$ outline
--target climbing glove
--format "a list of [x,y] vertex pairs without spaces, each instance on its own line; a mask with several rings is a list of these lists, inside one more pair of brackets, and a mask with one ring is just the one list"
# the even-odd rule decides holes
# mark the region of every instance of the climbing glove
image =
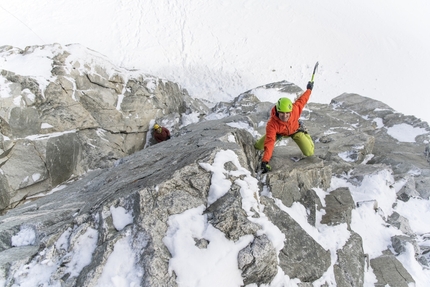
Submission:
[[314,82],[309,81],[307,85],[307,89],[308,89],[312,90],[313,88]]
[[268,173],[266,172],[271,171],[271,166],[267,163],[269,162],[262,162],[261,165],[262,173]]

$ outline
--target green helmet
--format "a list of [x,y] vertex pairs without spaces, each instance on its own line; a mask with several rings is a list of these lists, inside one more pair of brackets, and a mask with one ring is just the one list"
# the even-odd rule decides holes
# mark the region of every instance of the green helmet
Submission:
[[292,111],[292,103],[290,99],[284,97],[279,99],[276,105],[276,110],[279,112],[287,113]]

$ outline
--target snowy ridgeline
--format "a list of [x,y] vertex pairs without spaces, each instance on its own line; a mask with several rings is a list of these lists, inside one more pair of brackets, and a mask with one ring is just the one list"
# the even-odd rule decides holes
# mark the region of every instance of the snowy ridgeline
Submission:
[[[330,105],[309,103],[302,118],[315,142],[315,156],[294,163],[289,159],[300,152],[291,140],[284,140],[276,147],[271,163],[274,170],[261,178],[254,171],[259,163],[251,144],[263,134],[269,107],[281,96],[295,97],[300,92],[292,83],[281,82],[254,89],[241,95],[231,103],[219,103],[212,111],[194,108],[202,103],[188,102],[169,114],[157,105],[142,127],[131,119],[146,117],[138,112],[119,119],[116,128],[97,112],[98,106],[83,105],[97,124],[89,141],[78,141],[84,134],[77,127],[55,132],[60,124],[47,117],[38,122],[45,131],[23,137],[2,135],[3,147],[10,146],[10,158],[31,140],[39,143],[33,145],[38,149],[43,141],[46,147],[72,140],[77,144],[91,142],[86,160],[96,166],[84,171],[81,177],[43,186],[45,173],[26,168],[15,172],[13,179],[20,179],[16,190],[30,191],[35,186],[44,187],[46,196],[37,195],[38,199],[23,197],[17,206],[0,217],[0,285],[11,286],[269,286],[299,286],[306,283],[316,286],[356,286],[391,285],[393,280],[403,286],[427,286],[430,281],[430,263],[429,184],[429,129],[427,123],[397,113],[382,103],[352,94],[344,94],[334,99]],[[159,95],[173,93],[184,96],[179,88],[154,77],[128,77],[118,94],[122,101],[141,95],[148,98],[152,105],[164,99]],[[100,149],[110,143],[127,142],[128,130],[119,124],[125,120],[140,137],[133,141],[150,142],[147,131],[154,119],[171,129],[174,138],[160,144],[137,148],[107,157],[114,147]],[[2,92],[2,97],[11,101],[11,106],[25,110],[38,104],[23,88],[17,95]],[[83,87],[64,94],[76,103],[81,103],[98,97],[86,97],[94,86],[87,83],[86,92],[79,94]],[[108,86],[102,77],[112,80],[113,76],[98,71],[88,78]],[[82,82],[81,75],[72,74],[70,80],[75,86]],[[104,99],[124,115],[125,106]],[[12,76],[1,74],[7,86],[11,87]],[[14,171],[3,163],[3,175]],[[19,84],[23,87],[28,79],[21,78]],[[52,81],[64,81],[59,74]],[[119,129],[121,140],[117,136],[112,130]],[[97,166],[97,160],[104,161],[105,165]],[[37,92],[32,92],[35,100],[39,97]]]

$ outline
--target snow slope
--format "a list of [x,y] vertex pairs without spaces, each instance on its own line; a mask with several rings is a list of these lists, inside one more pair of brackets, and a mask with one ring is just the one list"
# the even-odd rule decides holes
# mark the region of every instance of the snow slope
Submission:
[[128,68],[141,69],[145,72],[178,82],[190,92],[193,97],[203,98],[213,102],[230,99],[245,91],[260,85],[285,79],[304,87],[309,79],[316,61],[321,62],[311,102],[326,103],[343,92],[356,93],[385,102],[399,112],[414,115],[430,123],[430,115],[426,110],[430,103],[425,84],[428,80],[430,63],[430,39],[429,26],[430,2],[425,0],[360,1],[324,0],[319,1],[305,0],[300,1],[284,0],[263,1],[253,0],[239,0],[235,1],[219,0],[195,1],[181,0],[95,0],[91,1],[43,0],[36,1],[16,0],[12,1],[0,0],[0,45],[10,45],[22,48],[29,45],[58,43],[63,44],[78,43],[104,54],[115,64]]

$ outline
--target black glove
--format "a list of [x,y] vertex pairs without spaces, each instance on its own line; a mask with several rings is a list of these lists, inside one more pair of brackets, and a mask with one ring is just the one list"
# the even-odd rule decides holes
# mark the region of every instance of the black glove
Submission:
[[167,139],[168,141],[171,137],[169,134],[167,137]]
[[312,90],[313,88],[314,82],[309,81],[307,85],[307,89],[308,89]]
[[262,162],[261,165],[262,173],[268,173],[266,172],[271,171],[271,166],[267,163],[269,162]]

